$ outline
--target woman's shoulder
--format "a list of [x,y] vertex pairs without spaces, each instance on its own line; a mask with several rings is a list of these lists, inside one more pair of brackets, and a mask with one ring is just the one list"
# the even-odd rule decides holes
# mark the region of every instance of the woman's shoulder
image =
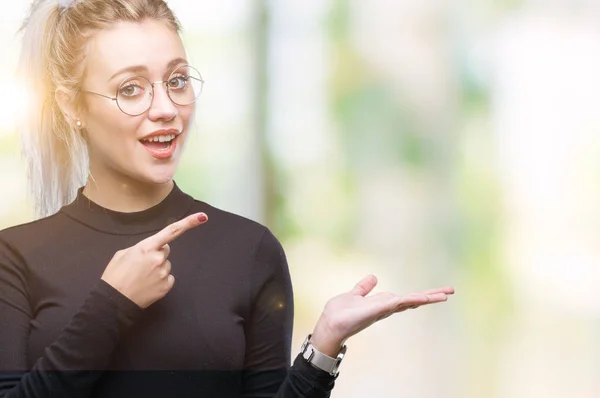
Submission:
[[236,213],[198,199],[194,199],[194,201],[189,212],[191,214],[197,212],[203,212],[207,214],[209,222],[214,221],[213,224],[218,224],[228,228],[241,228],[250,231],[255,231],[262,234],[267,227],[259,221],[251,219],[250,217]]
[[7,242],[14,244],[29,244],[38,243],[52,237],[56,237],[66,225],[67,219],[59,212],[52,215],[10,226],[0,229],[0,241]]
[[219,207],[194,198],[194,202],[189,212],[191,214],[198,212],[203,212],[207,214],[208,218],[207,225],[216,232],[227,234],[233,239],[236,237],[255,240],[256,242],[268,240],[269,241],[277,241],[277,239],[270,230],[268,226],[257,220],[253,220],[248,216],[242,215]]

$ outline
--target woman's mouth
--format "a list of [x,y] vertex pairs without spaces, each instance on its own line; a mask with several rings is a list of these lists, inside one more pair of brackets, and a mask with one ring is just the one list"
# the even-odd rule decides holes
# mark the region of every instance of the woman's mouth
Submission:
[[179,134],[166,134],[162,135],[156,135],[152,137],[141,139],[140,142],[153,157],[159,159],[166,159],[170,158],[173,154],[177,145],[177,139],[179,136]]

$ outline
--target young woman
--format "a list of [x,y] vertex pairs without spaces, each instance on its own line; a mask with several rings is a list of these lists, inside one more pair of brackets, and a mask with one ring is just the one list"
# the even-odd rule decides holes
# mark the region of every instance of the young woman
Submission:
[[331,299],[290,369],[293,299],[287,263],[280,243],[264,226],[194,199],[180,190],[172,179],[187,139],[202,81],[199,71],[188,64],[176,17],[162,0],[36,0],[25,24],[19,72],[29,80],[38,100],[22,131],[30,169],[30,180],[41,219],[0,231],[0,397],[328,397],[348,338],[381,319],[405,309],[445,301],[454,289],[447,287],[405,296],[383,293],[367,296],[377,283],[375,277],[369,275],[348,292]]

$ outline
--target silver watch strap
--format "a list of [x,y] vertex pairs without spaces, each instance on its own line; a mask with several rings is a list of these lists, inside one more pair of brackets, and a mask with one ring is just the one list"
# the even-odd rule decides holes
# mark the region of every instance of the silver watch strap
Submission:
[[303,345],[302,344],[301,354],[306,361],[312,365],[328,373],[333,376],[337,375],[339,367],[346,351],[346,346],[344,345],[341,349],[336,358],[331,357],[318,351],[310,342],[311,335],[308,335]]

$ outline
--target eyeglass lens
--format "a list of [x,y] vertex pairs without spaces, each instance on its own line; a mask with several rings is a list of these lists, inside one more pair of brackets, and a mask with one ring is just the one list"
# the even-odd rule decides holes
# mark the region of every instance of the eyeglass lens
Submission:
[[[153,85],[147,78],[140,76],[135,76],[128,79],[121,83],[117,92],[117,104],[121,111],[129,115],[139,115],[145,112],[150,108],[152,101],[154,89]],[[203,81],[201,75],[195,68],[186,65],[178,68],[173,71],[165,82],[168,96],[174,104],[182,106],[189,105],[195,102],[202,90]]]

